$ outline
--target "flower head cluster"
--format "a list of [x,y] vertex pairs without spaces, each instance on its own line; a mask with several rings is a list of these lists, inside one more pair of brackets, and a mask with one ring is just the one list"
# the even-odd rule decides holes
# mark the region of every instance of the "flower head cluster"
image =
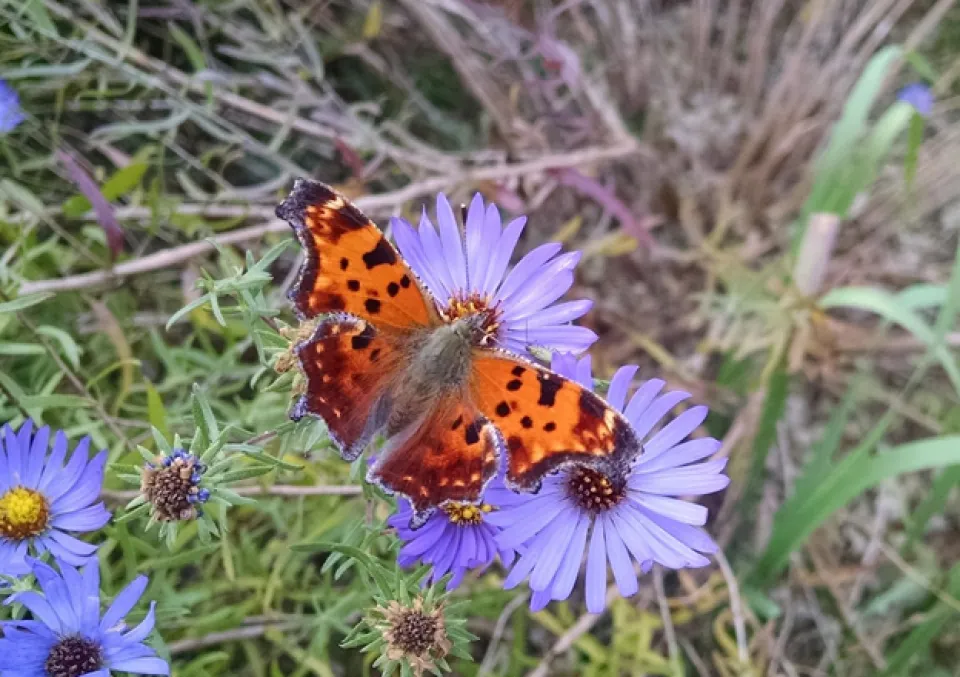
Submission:
[[54,433],[51,446],[51,428],[43,427],[35,431],[33,421],[27,420],[16,432],[7,424],[0,431],[0,574],[19,576],[29,572],[26,556],[49,552],[55,557],[74,566],[82,565],[95,554],[97,547],[79,540],[71,534],[95,531],[106,525],[111,515],[99,500],[107,454],[104,450],[90,458],[88,437],[77,444],[67,461],[68,442],[63,430]]
[[9,596],[5,604],[20,603],[33,615],[33,620],[14,620],[0,623],[0,677],[108,677],[114,670],[143,675],[169,675],[169,665],[143,642],[154,628],[154,601],[143,621],[129,629],[123,620],[142,596],[147,586],[147,578],[141,575],[120,592],[102,616],[100,612],[99,571],[97,560],[93,559],[80,571],[65,562],[59,562],[59,571],[39,561],[31,560],[31,567],[42,592],[28,591]]
[[581,257],[579,252],[561,253],[562,244],[549,242],[530,251],[508,272],[509,263],[525,226],[526,217],[519,217],[502,226],[500,213],[495,204],[486,205],[477,193],[466,210],[462,235],[449,200],[439,193],[436,205],[437,230],[424,211],[417,229],[401,218],[392,218],[391,224],[398,249],[437,300],[440,312],[449,320],[473,315],[480,318],[486,342],[524,355],[532,345],[579,354],[597,340],[594,331],[569,323],[587,313],[593,304],[588,299],[556,303],[574,283],[574,270]]
[[401,605],[393,599],[386,607],[377,607],[376,611],[382,615],[381,632],[386,643],[384,655],[390,661],[406,661],[418,677],[428,670],[433,671],[438,663],[449,653],[452,645],[446,633],[443,603],[438,604],[432,608],[425,607],[423,597],[417,597],[410,606]]
[[461,503],[449,503],[433,513],[424,524],[416,529],[410,527],[413,511],[408,501],[401,499],[396,513],[389,518],[388,524],[397,530],[397,535],[404,544],[399,553],[398,561],[401,566],[408,567],[419,561],[432,566],[430,582],[435,583],[447,574],[452,573],[446,589],[451,590],[459,585],[468,571],[477,569],[482,570],[491,564],[498,555],[504,566],[509,566],[515,554],[512,548],[500,548],[495,541],[501,529],[490,522],[489,517],[492,512],[523,501],[523,497],[505,487],[502,478],[497,477],[487,486],[481,504]]
[[17,92],[4,80],[0,79],[0,134],[8,133],[18,126],[25,119],[21,111],[19,98]]
[[[635,563],[645,572],[655,563],[674,569],[708,565],[705,555],[716,551],[716,545],[702,529],[708,510],[677,497],[713,493],[726,487],[730,480],[722,473],[726,460],[704,460],[718,451],[721,443],[710,437],[684,441],[703,421],[708,410],[700,405],[684,412],[647,439],[625,478],[609,477],[594,469],[577,466],[545,479],[539,494],[491,515],[489,520],[503,530],[496,539],[501,548],[516,548],[521,554],[504,583],[510,589],[528,577],[533,594],[531,606],[540,609],[550,601],[565,599],[571,595],[586,552],[586,599],[588,611],[599,612],[604,608],[608,563],[621,595],[630,596],[638,591]],[[637,367],[622,367],[611,380],[607,401],[625,414],[639,440],[646,439],[666,414],[689,394],[677,391],[660,394],[665,382],[648,380],[626,401],[626,394]],[[578,361],[563,354],[554,358],[553,369],[587,387],[592,387],[589,358]]]
[[932,112],[935,101],[934,95],[930,87],[920,82],[916,82],[907,85],[900,90],[897,95],[897,99],[912,106],[919,115],[923,117],[929,117]]
[[178,448],[169,455],[158,456],[153,462],[147,462],[142,470],[141,481],[141,494],[152,507],[153,517],[159,521],[168,522],[195,519],[203,515],[202,505],[209,500],[210,491],[200,486],[206,467],[196,456]]

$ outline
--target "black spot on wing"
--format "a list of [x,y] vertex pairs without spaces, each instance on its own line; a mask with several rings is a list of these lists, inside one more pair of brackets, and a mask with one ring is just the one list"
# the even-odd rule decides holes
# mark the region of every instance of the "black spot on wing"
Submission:
[[509,404],[505,401],[502,401],[496,406],[495,410],[496,414],[501,417],[505,417],[509,415],[511,411]]
[[451,427],[451,430],[455,430],[461,426],[463,422],[463,416],[461,415],[456,418]]
[[532,419],[528,416],[524,416],[521,420],[521,424],[524,428],[528,429],[532,427],[533,423]]
[[390,297],[395,297],[399,292],[400,286],[395,282],[390,282],[387,287],[387,292]]
[[363,331],[351,338],[351,344],[353,349],[358,350],[362,350],[366,349],[375,337],[375,332],[373,328],[369,323],[364,327]]
[[547,423],[546,423],[543,428],[545,432],[552,432],[556,430],[557,426],[555,422],[551,421]]
[[339,262],[340,268],[342,271],[346,271],[348,269],[349,265],[349,261],[346,257],[342,257]]
[[484,423],[483,419],[478,418],[465,428],[465,440],[468,445],[473,445],[479,442],[480,438],[480,432]]
[[380,312],[381,304],[380,300],[372,299],[368,298],[365,302],[365,307],[368,312],[372,314],[376,314]]
[[410,287],[411,281],[410,277],[405,273],[401,278],[400,282],[400,286],[404,288]]
[[519,378],[526,372],[526,368],[518,365],[513,368],[511,374]]
[[562,387],[562,382],[553,377],[548,372],[542,372],[538,374],[538,379],[540,387],[540,395],[538,401],[539,405],[550,407],[555,404],[556,394]]
[[380,265],[394,265],[397,261],[397,256],[395,251],[385,238],[381,237],[373,249],[361,256],[368,270]]
[[519,379],[515,379],[508,382],[506,386],[507,390],[512,392],[519,390],[522,386],[522,381]]
[[357,280],[348,280],[347,285],[349,290],[356,292],[360,290],[360,282]]

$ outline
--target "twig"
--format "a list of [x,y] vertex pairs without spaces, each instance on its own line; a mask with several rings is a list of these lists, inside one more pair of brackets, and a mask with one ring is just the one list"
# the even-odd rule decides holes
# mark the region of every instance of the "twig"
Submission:
[[[594,148],[546,156],[525,162],[468,169],[459,174],[435,177],[411,184],[399,190],[381,194],[360,197],[354,201],[359,208],[372,213],[388,213],[405,203],[422,195],[447,190],[461,183],[473,183],[496,179],[500,180],[538,173],[555,168],[583,165],[595,162],[625,157],[640,152],[639,144],[624,144],[616,147]],[[74,291],[94,287],[131,276],[172,266],[184,260],[210,253],[215,249],[214,243],[221,245],[232,245],[259,239],[267,234],[286,232],[290,227],[282,220],[272,220],[265,223],[225,233],[202,241],[171,248],[118,264],[112,268],[63,278],[23,282],[20,288],[20,295],[42,292]],[[148,209],[137,208],[141,211],[117,210],[117,218],[148,218],[151,214]],[[229,207],[212,205],[195,211],[202,215],[222,214]],[[262,207],[248,208],[245,213],[263,215],[274,210]]]
[[[546,652],[537,666],[524,677],[548,677],[550,673],[550,665],[553,660],[568,650],[580,637],[588,632],[606,613],[606,608],[603,613],[597,614],[585,613],[565,632],[564,632]],[[619,595],[616,586],[610,585],[607,590],[606,596],[607,606]]]
[[[259,485],[249,485],[232,488],[232,491],[242,496],[281,496],[298,497],[340,495],[347,496],[358,495],[362,493],[362,487],[358,485],[317,485],[311,486],[289,485],[273,485],[264,487]],[[100,496],[105,500],[124,502],[134,499],[141,493],[137,490],[115,490],[103,489]]]
[[737,644],[738,656],[741,666],[747,666],[749,657],[746,636],[746,627],[743,609],[737,579],[722,550],[718,550],[715,554],[716,559],[727,584],[729,595],[731,612],[734,620],[734,626]]
[[670,662],[676,666],[680,665],[677,638],[663,583],[663,573],[660,565],[655,565],[653,575],[654,587],[663,624],[664,634],[668,647],[668,653],[670,658]]
[[526,593],[515,597],[505,606],[497,620],[489,642],[476,677],[484,677],[492,672],[497,650],[506,628],[506,625],[514,611],[528,601],[529,597]]
[[167,646],[171,654],[185,653],[228,642],[258,638],[270,631],[286,632],[303,626],[303,621],[289,621],[285,622],[265,623],[211,633],[198,638],[185,639],[171,643]]

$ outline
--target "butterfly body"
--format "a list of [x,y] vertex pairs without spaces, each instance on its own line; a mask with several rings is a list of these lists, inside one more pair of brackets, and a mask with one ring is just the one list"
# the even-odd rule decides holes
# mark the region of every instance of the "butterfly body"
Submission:
[[628,465],[642,450],[625,418],[588,389],[522,357],[495,346],[496,310],[479,298],[437,300],[372,222],[340,195],[325,185],[298,179],[291,194],[276,211],[291,223],[306,252],[306,261],[289,296],[304,320],[322,315],[311,338],[295,347],[307,383],[306,391],[290,413],[294,419],[310,413],[324,419],[344,458],[355,459],[379,433],[386,438],[367,479],[408,498],[414,508],[414,523],[422,523],[434,508],[448,502],[477,502],[506,454],[506,485],[518,491],[536,491],[543,476],[574,463],[601,468],[611,477],[624,476]]

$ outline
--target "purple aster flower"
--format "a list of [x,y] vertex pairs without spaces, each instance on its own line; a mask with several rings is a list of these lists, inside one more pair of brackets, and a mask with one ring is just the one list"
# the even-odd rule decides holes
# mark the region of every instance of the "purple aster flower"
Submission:
[[[618,481],[590,468],[576,466],[545,479],[539,494],[488,516],[488,521],[503,529],[496,539],[500,548],[516,548],[521,554],[504,583],[510,589],[529,576],[533,609],[543,608],[550,600],[564,600],[572,593],[586,551],[586,598],[588,611],[598,613],[604,609],[608,562],[621,595],[629,597],[639,590],[634,561],[646,572],[656,562],[673,569],[704,566],[710,562],[703,554],[715,553],[717,546],[699,526],[705,523],[708,511],[702,506],[682,500],[678,496],[713,493],[726,487],[730,480],[722,474],[726,460],[703,461],[717,451],[721,444],[711,437],[682,441],[703,422],[708,408],[699,405],[682,413],[646,441],[642,453],[633,463],[624,481]],[[615,372],[606,399],[628,418],[638,439],[643,440],[675,405],[690,396],[678,391],[659,394],[665,382],[651,379],[639,387],[625,406],[627,390],[638,367],[629,365]],[[552,369],[592,389],[590,357],[577,361],[570,355],[554,355]]]
[[916,82],[907,85],[900,90],[897,96],[898,101],[902,101],[911,105],[920,116],[927,117],[931,114],[935,99],[930,87],[920,82]]
[[485,326],[490,342],[523,355],[531,345],[555,350],[580,353],[598,338],[590,329],[569,324],[589,311],[593,303],[587,299],[555,304],[573,285],[575,268],[581,256],[579,252],[561,253],[562,244],[545,243],[527,254],[507,273],[508,265],[526,222],[526,217],[519,217],[502,228],[500,214],[495,204],[485,205],[480,193],[475,195],[467,211],[463,237],[447,197],[437,194],[437,218],[439,233],[424,211],[418,231],[401,217],[390,219],[394,236],[400,251],[437,300],[440,311],[448,320],[480,313],[486,314]]
[[14,620],[0,623],[3,633],[0,643],[0,677],[109,677],[115,670],[141,675],[169,675],[169,665],[143,642],[154,628],[154,601],[143,621],[129,630],[123,620],[141,597],[147,585],[147,577],[139,576],[119,593],[101,618],[100,611],[99,576],[98,563],[94,557],[82,572],[63,562],[59,563],[60,572],[41,562],[32,559],[32,570],[43,592],[28,591],[12,595],[5,603],[21,603],[32,615],[34,620]]
[[21,112],[18,94],[6,81],[0,79],[0,133],[7,133],[11,131],[23,121],[24,117]]
[[88,451],[90,439],[85,437],[77,444],[69,460],[64,464],[68,446],[67,438],[63,431],[57,431],[50,449],[50,427],[42,427],[34,433],[32,421],[27,420],[16,433],[6,424],[0,435],[0,574],[19,575],[30,572],[25,558],[30,550],[38,554],[48,551],[68,564],[80,566],[93,556],[98,547],[79,540],[66,532],[87,532],[99,529],[109,521],[110,514],[99,499],[108,452],[102,451],[90,459]]
[[489,566],[498,554],[506,567],[513,562],[514,554],[513,548],[499,548],[494,539],[501,529],[491,524],[487,518],[491,512],[525,501],[523,497],[505,487],[502,477],[498,476],[486,487],[481,504],[453,502],[447,503],[429,517],[424,524],[416,529],[410,527],[414,511],[406,499],[399,500],[397,512],[388,519],[388,524],[396,529],[398,537],[405,543],[398,556],[398,563],[406,568],[420,561],[433,566],[429,581],[432,585],[448,573],[454,572],[446,587],[450,591],[459,585],[467,571]]

